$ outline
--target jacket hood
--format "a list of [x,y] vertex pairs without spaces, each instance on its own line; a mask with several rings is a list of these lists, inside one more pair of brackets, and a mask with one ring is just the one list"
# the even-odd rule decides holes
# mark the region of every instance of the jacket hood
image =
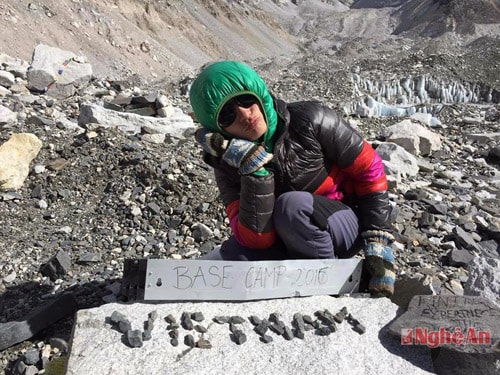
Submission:
[[231,136],[220,127],[217,120],[220,111],[226,102],[236,96],[243,94],[252,94],[258,98],[264,113],[268,129],[264,136],[263,140],[268,150],[272,149],[271,139],[276,129],[278,119],[276,111],[274,107],[274,100],[262,78],[251,68],[246,64],[236,61],[223,61],[209,64],[201,71],[192,84],[190,90],[189,94],[191,106],[197,119],[203,127],[229,137]]

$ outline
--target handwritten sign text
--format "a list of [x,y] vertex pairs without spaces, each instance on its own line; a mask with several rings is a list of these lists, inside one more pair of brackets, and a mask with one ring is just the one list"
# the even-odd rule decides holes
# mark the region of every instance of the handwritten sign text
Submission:
[[356,292],[358,287],[361,273],[361,259],[297,260],[246,262],[228,261],[184,260],[170,260],[148,259],[145,292],[145,300],[245,300],[321,294],[340,294]]

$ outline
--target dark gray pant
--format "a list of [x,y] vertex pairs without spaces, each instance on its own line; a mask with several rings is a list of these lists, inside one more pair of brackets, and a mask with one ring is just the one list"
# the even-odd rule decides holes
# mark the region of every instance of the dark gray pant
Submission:
[[333,200],[306,192],[296,191],[285,193],[279,196],[275,203],[273,219],[278,238],[276,244],[267,249],[255,249],[244,247],[232,236],[219,247],[201,258],[208,260],[271,260],[294,259],[345,258],[351,258],[361,249],[358,218],[352,209],[341,202]]

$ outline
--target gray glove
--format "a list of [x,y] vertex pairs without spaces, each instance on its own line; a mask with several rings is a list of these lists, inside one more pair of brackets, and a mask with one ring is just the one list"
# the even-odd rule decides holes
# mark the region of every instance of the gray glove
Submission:
[[221,134],[215,132],[211,132],[203,128],[196,131],[195,136],[196,140],[200,143],[205,151],[214,156],[220,157],[228,164],[238,169],[239,173],[243,175],[251,174],[259,170],[273,158],[272,154],[267,152],[263,146],[248,140],[235,138],[229,141],[224,138]]

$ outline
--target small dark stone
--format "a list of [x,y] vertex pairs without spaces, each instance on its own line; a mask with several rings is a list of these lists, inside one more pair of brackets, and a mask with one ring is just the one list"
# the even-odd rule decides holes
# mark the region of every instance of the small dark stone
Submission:
[[348,314],[346,318],[349,323],[354,326],[360,324],[360,322],[351,315],[353,314]]
[[224,324],[229,322],[230,318],[231,317],[225,316],[217,316],[212,319],[212,320],[217,323],[220,324]]
[[232,323],[229,323],[229,330],[234,333],[234,331],[238,330],[239,328],[237,327],[239,326]]
[[[458,244],[463,246],[467,250],[475,251],[479,250],[476,242],[471,233],[466,232],[458,225],[454,227],[453,232],[455,235],[455,240]],[[458,264],[451,263],[452,266],[466,266],[471,261],[474,256],[474,254],[464,252],[460,252],[456,250],[458,254],[456,256],[458,259],[456,263]],[[452,254],[451,257],[455,257],[455,254]],[[451,258],[451,262],[454,260]]]
[[299,322],[303,323],[304,322],[303,315],[300,313],[295,313],[292,320],[296,322]]
[[474,254],[467,250],[463,249],[453,249],[447,254],[449,263],[451,266],[458,267],[467,267],[469,263],[471,263],[475,256]]
[[237,324],[241,324],[245,322],[245,319],[239,316],[232,316],[229,321],[230,323]]
[[88,252],[80,255],[78,262],[81,263],[93,263],[100,262],[102,259],[101,254],[97,253],[92,253]]
[[338,323],[342,323],[344,319],[345,319],[348,314],[348,312],[347,307],[344,306],[338,313],[334,315],[334,320]]
[[118,323],[118,327],[121,333],[126,333],[131,330],[131,322],[126,319],[124,320],[123,320]]
[[29,365],[33,365],[37,364],[40,359],[40,354],[39,350],[32,348],[33,349],[28,349],[24,355],[24,360],[25,364]]
[[44,196],[43,192],[43,188],[42,185],[38,184],[33,189],[31,193],[31,198],[42,199]]
[[326,309],[322,311],[317,311],[315,314],[321,321],[328,325],[329,324],[335,323],[335,320],[334,315],[328,310]]
[[170,314],[164,318],[166,322],[171,324],[176,323],[176,321],[175,317],[171,314]]
[[260,335],[263,336],[267,331],[269,327],[268,325],[261,322],[259,325],[255,326],[254,331]]
[[142,334],[143,341],[147,341],[151,339],[152,337],[151,331],[149,330],[145,330]]
[[22,358],[18,358],[14,365],[13,364],[12,373],[16,375],[21,374],[25,374],[26,370],[27,372],[28,365],[24,362]]
[[278,335],[283,335],[284,331],[284,326],[276,323],[272,323],[269,327],[272,331]]
[[[54,213],[50,212],[47,212],[43,214],[43,218],[46,220],[50,220],[55,219],[56,215]],[[48,270],[50,271],[45,271],[48,272],[52,272],[52,270]],[[44,271],[42,268],[40,272]],[[43,265],[46,266],[46,264]]]
[[148,318],[148,320],[144,322],[144,329],[147,330],[152,331],[152,330],[154,327],[154,320],[150,318]]
[[74,139],[73,145],[76,147],[80,147],[87,143],[90,140],[87,134],[81,134],[77,136]]
[[[488,156],[493,162],[500,163],[500,145],[497,146],[492,148],[491,148],[488,153]],[[493,121],[495,121],[494,118]]]
[[359,323],[353,326],[353,330],[360,334],[364,334],[366,332],[366,328],[361,324]]
[[174,338],[171,338],[170,342],[172,346],[177,347],[179,344],[178,338],[176,337],[172,337]]
[[207,332],[207,328],[201,325],[197,325],[195,327],[194,325],[194,329],[198,332],[201,333],[205,333]]
[[413,189],[409,189],[404,195],[405,199],[410,200],[417,200],[419,201],[424,199],[427,198],[428,194],[428,193],[422,190]]
[[191,319],[197,322],[200,322],[204,320],[204,317],[202,313],[200,312],[195,312],[191,314]]
[[155,310],[151,311],[148,315],[148,317],[151,321],[155,321],[156,320],[158,316],[158,312]]
[[272,342],[273,340],[273,338],[271,336],[267,335],[263,335],[260,337],[260,341],[262,341],[262,342],[267,344],[268,343]]
[[184,344],[187,346],[191,347],[195,347],[195,342],[194,337],[190,334],[186,334],[184,338]]
[[54,121],[42,116],[36,115],[34,115],[27,117],[26,120],[25,120],[27,124],[33,124],[39,126],[45,126],[43,125],[49,126],[54,124]]
[[318,310],[314,312],[314,316],[319,317],[317,318],[324,316],[324,312],[320,310]]
[[127,337],[129,345],[132,347],[142,347],[143,345],[143,338],[141,330],[129,330],[127,333]]
[[314,321],[313,322],[312,327],[315,329],[321,328],[323,326],[320,320],[316,320]]
[[477,244],[483,256],[487,258],[494,258],[499,259],[500,257],[500,243],[496,243],[498,242],[494,240],[485,240],[487,241],[482,241],[478,243]]
[[333,320],[333,318],[334,314],[332,313],[327,309],[324,310],[325,317],[329,320]]
[[192,330],[194,327],[194,325],[190,317],[190,314],[186,312],[183,312],[181,318],[181,324],[184,329],[188,330]]
[[236,330],[231,334],[231,338],[236,344],[240,345],[246,342],[247,338],[245,334],[240,330]]
[[305,332],[298,329],[295,329],[294,331],[293,329],[293,333],[296,338],[300,339],[304,339],[305,337]]
[[309,324],[305,324],[305,331],[307,331],[314,330],[315,328],[314,326]]
[[292,340],[294,336],[292,331],[290,327],[286,326],[284,328],[283,337],[287,340]]
[[307,315],[303,315],[302,317],[304,322],[304,327],[306,331],[311,330],[315,328],[314,325],[314,320],[310,317],[312,316]]
[[340,313],[335,314],[334,317],[335,322],[340,323],[342,323],[345,318],[345,315],[339,312]]
[[297,328],[295,329],[302,332],[305,331],[305,323],[301,314],[297,313],[295,313],[292,322],[293,327]]
[[203,338],[200,338],[196,343],[196,347],[200,348],[201,349],[208,349],[212,348],[212,347],[211,343],[207,340]]
[[179,336],[179,331],[176,329],[169,331],[169,336],[172,338],[178,338]]
[[154,202],[149,202],[147,206],[153,213],[159,215],[161,213],[161,209],[159,205],[158,204]]
[[173,324],[169,324],[167,327],[167,330],[170,330],[177,329],[181,326],[177,323],[171,323]]
[[117,324],[121,321],[125,321],[127,320],[124,314],[118,311],[115,311],[111,314],[110,319],[113,323],[117,323]]
[[67,274],[70,269],[71,265],[71,259],[68,253],[60,249],[57,254],[51,258],[48,262],[43,264],[40,268],[40,273],[43,275],[49,277],[53,281]]
[[428,208],[428,212],[435,214],[446,215],[448,208],[446,204],[445,203],[435,202],[431,202]]
[[327,336],[331,334],[332,333],[329,327],[325,326],[320,326],[322,327],[317,328],[315,332],[317,335],[322,336]]
[[274,323],[278,323],[279,319],[280,321],[280,317],[279,313],[275,312],[274,312],[272,313],[271,313],[269,317],[269,321]]
[[253,315],[249,317],[249,321],[255,326],[258,326],[262,321],[263,320],[258,317],[254,315]]

